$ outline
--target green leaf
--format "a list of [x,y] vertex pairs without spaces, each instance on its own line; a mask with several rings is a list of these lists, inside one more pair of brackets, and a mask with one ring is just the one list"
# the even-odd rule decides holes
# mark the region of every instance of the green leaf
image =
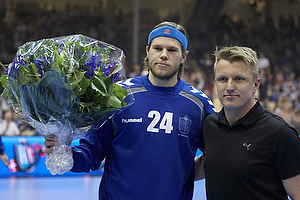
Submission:
[[[80,82],[79,81],[73,90],[76,95],[77,96],[79,97],[85,93],[87,89],[91,84],[91,82],[83,76],[83,77]],[[71,86],[74,87],[74,85]],[[73,82],[72,84],[74,84]]]
[[7,87],[6,86],[6,83],[7,75],[1,75],[0,80],[1,83],[3,88]]
[[54,55],[53,59],[55,59],[51,62],[53,62],[51,66],[51,70],[57,71],[60,75],[61,71],[60,66],[62,65],[63,61],[63,60],[60,56],[57,51],[54,51]]
[[92,88],[94,89],[98,92],[99,92],[103,95],[105,96],[108,92],[106,82],[105,84],[105,79],[107,78],[104,78],[102,79],[96,76],[95,78],[94,76],[93,85],[96,86]]
[[83,81],[84,82],[88,81],[89,80],[84,81],[86,80],[82,80],[86,78],[84,76],[85,72],[73,72],[73,73],[69,75],[70,83],[71,86],[74,90],[77,86],[78,88],[78,84]]
[[6,98],[8,97],[8,90],[5,88],[2,93],[1,96],[1,97]]
[[110,74],[112,75],[118,72],[122,69],[122,65],[116,65],[114,71]]
[[98,87],[93,83],[91,83],[91,88],[102,95],[102,96],[106,96],[107,94],[104,90],[100,90],[104,88],[100,87]]
[[34,63],[31,63],[26,67],[22,65],[20,65],[18,69],[19,73],[18,78],[18,83],[21,85],[19,86],[25,85],[30,83],[34,83],[40,80],[39,75],[37,72],[37,69]]
[[110,96],[108,101],[109,105],[113,106],[115,108],[121,108],[122,106],[122,104],[120,100],[115,96]]

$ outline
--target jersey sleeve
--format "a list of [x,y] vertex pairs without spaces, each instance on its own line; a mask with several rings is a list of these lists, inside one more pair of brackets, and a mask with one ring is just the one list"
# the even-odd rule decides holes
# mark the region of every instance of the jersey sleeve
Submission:
[[281,180],[282,180],[293,177],[294,176],[300,174],[300,141],[299,136],[296,130],[290,126],[289,125],[285,125],[279,132],[276,139],[274,147],[274,163],[275,169],[277,172]]
[[72,147],[74,164],[72,169],[69,171],[78,172],[88,172],[91,170],[96,170],[100,167],[101,163],[108,153],[110,144],[113,138],[112,134],[113,132],[112,123],[111,119],[103,123],[99,123],[97,126],[100,128],[91,128],[88,132],[86,136],[80,139],[80,145]]
[[[211,100],[207,97],[206,103],[205,106],[205,117],[203,118],[205,118],[209,115],[217,112],[216,111],[216,110]],[[204,121],[204,119],[202,120]]]
[[4,154],[4,147],[1,136],[0,137],[0,154]]
[[202,103],[203,101],[204,106],[203,117],[201,122],[202,126],[201,130],[201,134],[199,142],[199,149],[203,152],[204,152],[204,148],[205,142],[204,144],[203,128],[204,120],[207,119],[205,118],[211,114],[216,113],[215,107],[214,106],[212,102],[207,96],[203,94]]

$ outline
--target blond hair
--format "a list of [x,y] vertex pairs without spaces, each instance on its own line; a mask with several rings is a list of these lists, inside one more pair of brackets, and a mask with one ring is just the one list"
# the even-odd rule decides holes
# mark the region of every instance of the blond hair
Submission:
[[224,47],[220,49],[219,50],[217,46],[214,52],[215,59],[214,68],[214,73],[215,75],[216,67],[217,63],[222,59],[230,62],[239,61],[243,62],[245,65],[250,67],[250,73],[252,74],[253,80],[255,80],[259,77],[259,73],[258,60],[257,53],[252,49],[248,47],[236,46],[232,46],[228,47]]

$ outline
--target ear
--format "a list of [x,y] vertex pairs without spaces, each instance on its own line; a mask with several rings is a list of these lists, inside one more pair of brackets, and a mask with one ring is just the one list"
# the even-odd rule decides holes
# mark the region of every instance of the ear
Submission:
[[146,49],[146,53],[148,56],[149,52],[149,46],[147,44]]
[[186,51],[182,54],[182,58],[181,63],[183,63],[187,58],[187,56],[189,52],[187,51]]
[[257,78],[254,83],[253,93],[256,93],[260,85],[261,79],[259,78]]

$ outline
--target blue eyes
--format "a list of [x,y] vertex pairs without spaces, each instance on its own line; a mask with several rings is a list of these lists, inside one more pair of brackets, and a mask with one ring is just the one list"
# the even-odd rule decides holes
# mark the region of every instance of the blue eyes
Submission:
[[[175,48],[167,48],[167,51],[170,52],[176,52],[179,50]],[[161,47],[154,47],[152,48],[158,51],[162,51],[164,49]]]
[[235,80],[239,81],[246,80],[244,78],[240,77],[236,77]]
[[220,82],[223,82],[227,80],[228,79],[222,77],[220,78],[215,79]]
[[[219,82],[227,82],[228,80],[228,78],[226,77],[218,77],[216,80]],[[246,79],[242,77],[236,77],[231,80],[239,82],[241,81],[244,81]]]

